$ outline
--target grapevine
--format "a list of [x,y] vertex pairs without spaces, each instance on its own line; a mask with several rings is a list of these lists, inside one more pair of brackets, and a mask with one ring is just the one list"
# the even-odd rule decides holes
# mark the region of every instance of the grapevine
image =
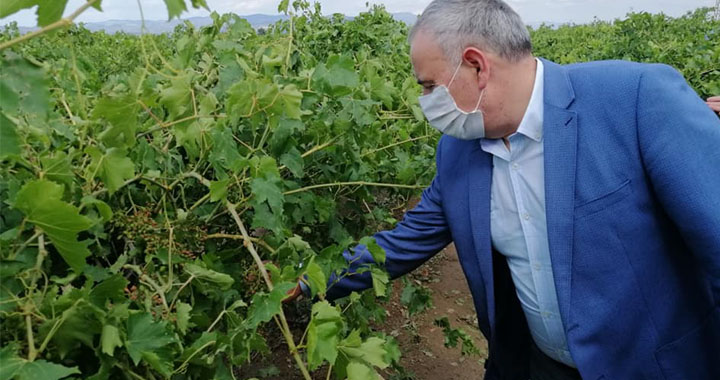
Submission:
[[[373,244],[369,234],[395,224],[392,211],[418,195],[434,176],[434,146],[440,136],[429,128],[416,101],[420,92],[409,65],[406,25],[393,19],[382,7],[373,7],[349,21],[339,15],[327,17],[306,1],[281,1],[278,11],[290,16],[260,32],[236,15],[212,13],[212,24],[198,29],[187,22],[165,36],[94,33],[72,23],[86,8],[100,6],[100,1],[90,0],[64,19],[53,2],[42,0],[1,5],[0,18],[36,4],[40,30],[23,35],[12,25],[0,34],[0,379],[124,378],[133,379],[239,378],[250,360],[270,351],[268,338],[278,331],[302,378],[372,379],[399,362],[396,342],[371,326],[383,321],[388,278],[381,260],[370,269],[375,288],[334,304],[325,299],[331,276],[348,268],[342,254],[359,242]],[[635,14],[620,22],[532,29],[537,54],[561,63],[611,58],[666,62],[680,69],[700,95],[720,94],[718,21],[709,20],[707,8],[679,18]],[[301,277],[308,283],[313,299],[299,305],[283,306],[282,299]],[[188,7],[206,7],[204,0],[167,0],[169,18],[177,17]],[[417,310],[428,308],[430,295],[411,289],[402,295]],[[464,332],[443,324],[446,330],[466,345]],[[299,314],[310,315],[308,324],[300,326],[292,319]]]

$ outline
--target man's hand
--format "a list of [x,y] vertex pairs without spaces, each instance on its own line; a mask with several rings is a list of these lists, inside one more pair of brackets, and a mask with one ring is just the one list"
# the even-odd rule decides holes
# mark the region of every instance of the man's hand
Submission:
[[718,113],[720,113],[720,96],[714,96],[707,99],[706,104],[714,111]]
[[[302,289],[300,285],[300,280],[298,280],[297,286],[287,292],[285,298],[281,301],[285,304],[290,303],[297,299],[299,297],[303,295]],[[263,265],[267,265],[271,263],[270,261],[263,261]],[[272,279],[271,273],[268,272],[268,276]]]
[[303,294],[299,282],[294,289],[289,290],[286,294],[286,298],[284,298],[282,302],[286,304],[292,302]]

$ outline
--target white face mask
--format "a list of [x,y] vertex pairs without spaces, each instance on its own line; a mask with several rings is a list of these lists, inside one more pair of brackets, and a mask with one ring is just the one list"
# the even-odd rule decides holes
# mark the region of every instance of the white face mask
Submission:
[[485,137],[484,117],[482,111],[478,110],[484,92],[483,88],[475,108],[472,112],[466,112],[460,109],[456,104],[450,93],[448,88],[454,80],[463,62],[460,62],[453,75],[448,86],[442,85],[437,86],[430,94],[419,96],[419,102],[422,110],[428,120],[432,126],[444,134],[449,135],[464,140],[471,140]]

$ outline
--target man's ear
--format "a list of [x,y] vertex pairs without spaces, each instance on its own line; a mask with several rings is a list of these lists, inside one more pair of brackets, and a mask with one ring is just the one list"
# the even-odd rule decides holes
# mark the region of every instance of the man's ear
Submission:
[[485,88],[489,79],[490,71],[490,61],[488,55],[483,51],[474,47],[467,47],[462,54],[462,58],[465,63],[476,68],[477,78],[478,84],[480,88]]

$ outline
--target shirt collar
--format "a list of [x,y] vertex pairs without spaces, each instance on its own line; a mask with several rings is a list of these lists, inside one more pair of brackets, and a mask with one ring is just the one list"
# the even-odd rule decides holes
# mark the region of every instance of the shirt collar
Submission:
[[544,88],[544,71],[542,61],[536,58],[537,65],[534,85],[531,97],[528,106],[516,133],[520,133],[537,142],[542,141],[543,127],[543,116],[544,98],[543,94]]

